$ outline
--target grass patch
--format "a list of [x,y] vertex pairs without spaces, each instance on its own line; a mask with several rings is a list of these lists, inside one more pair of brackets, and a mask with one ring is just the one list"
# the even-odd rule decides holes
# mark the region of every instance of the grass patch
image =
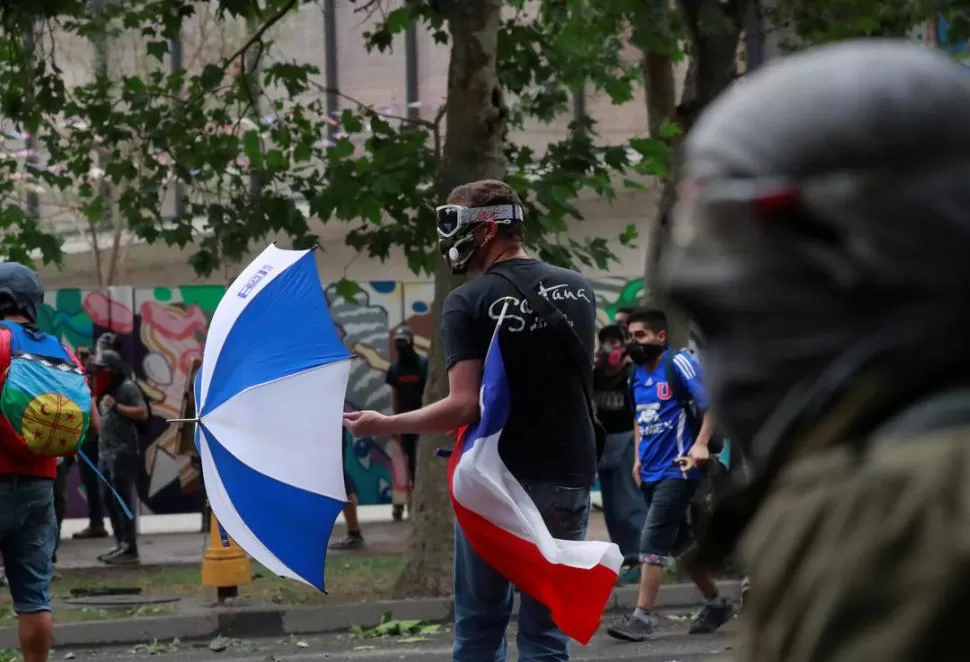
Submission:
[[[319,604],[350,601],[354,602],[385,599],[403,565],[403,559],[396,557],[362,556],[349,558],[333,557],[327,560],[326,581],[327,595],[293,580],[276,577],[259,564],[253,563],[253,582],[239,587],[240,596],[253,600],[287,604]],[[54,582],[52,588],[55,598],[69,598],[72,589],[99,587],[140,587],[143,594],[201,598],[211,598],[213,589],[201,585],[201,568],[194,566],[149,566],[145,567],[118,567],[62,571],[62,578]]]
[[[295,581],[277,577],[258,564],[253,563],[253,582],[239,587],[240,596],[250,602],[284,605],[318,605],[351,602],[364,602],[388,599],[395,580],[403,567],[404,561],[401,557],[366,556],[344,557],[333,556],[327,559],[326,586],[328,595]],[[60,571],[61,578],[52,583],[54,600],[70,598],[72,589],[103,587],[140,587],[144,595],[161,595],[214,601],[215,589],[201,586],[201,568],[194,566],[146,566],[142,567],[112,567]],[[178,611],[178,606],[161,604],[126,608],[79,607],[54,609],[54,617],[56,622],[71,622],[153,616]],[[3,589],[0,593],[0,626],[15,625],[9,592]]]

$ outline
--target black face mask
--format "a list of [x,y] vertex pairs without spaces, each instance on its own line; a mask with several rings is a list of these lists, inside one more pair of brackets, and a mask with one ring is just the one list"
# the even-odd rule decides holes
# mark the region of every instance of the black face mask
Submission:
[[638,365],[643,365],[654,360],[662,354],[666,349],[665,345],[650,343],[641,344],[635,341],[627,344],[627,354],[634,363]]

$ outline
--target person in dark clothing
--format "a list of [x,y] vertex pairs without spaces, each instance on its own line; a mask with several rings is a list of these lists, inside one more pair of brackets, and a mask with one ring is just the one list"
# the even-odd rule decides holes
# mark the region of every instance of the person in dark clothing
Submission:
[[752,581],[732,658],[740,662],[914,662],[964,662],[968,657],[962,622],[970,610],[966,579],[970,550],[964,535],[970,515],[970,264],[970,77],[964,63],[942,50],[905,40],[866,38],[810,49],[754,72],[706,107],[682,146],[678,204],[659,290],[702,327],[712,406],[725,433],[746,458],[746,483],[718,503],[701,553],[715,561],[738,549]]
[[[583,384],[592,379],[596,310],[594,289],[583,275],[530,258],[524,250],[524,208],[515,190],[498,180],[481,180],[457,187],[437,212],[439,244],[452,273],[474,272],[480,275],[450,292],[443,303],[442,332],[449,393],[444,398],[414,411],[388,416],[375,411],[345,412],[344,424],[355,435],[423,433],[457,429],[478,420],[484,361],[494,338],[500,344],[509,394],[509,414],[497,443],[500,459],[538,509],[551,536],[563,540],[584,541],[590,512],[590,491],[596,472],[596,434]],[[505,659],[507,650],[507,627],[515,605],[512,584],[476,552],[459,525],[456,529],[454,563],[455,599],[455,640],[452,658],[457,662]],[[553,623],[548,608],[523,591],[518,613],[517,649],[520,659],[568,660],[568,637]],[[582,364],[557,338],[556,330],[528,304],[528,298],[506,278],[524,281],[533,293],[546,299],[567,318],[578,338],[576,352],[584,354]]]
[[[79,467],[82,484],[84,488],[87,501],[89,526],[71,536],[75,539],[85,539],[106,538],[108,533],[104,525],[104,515],[99,478],[91,466],[84,462],[80,462]],[[82,451],[93,464],[97,465],[99,461],[98,444],[98,431],[92,426],[88,430],[82,449]],[[91,362],[91,351],[85,347],[79,347],[76,352],[77,358],[85,367],[96,403],[98,403],[100,394],[95,387],[94,368]]]
[[614,324],[620,327],[624,334],[624,339],[626,339],[627,331],[627,326],[630,315],[634,312],[634,308],[630,307],[621,307],[616,309],[614,316]]
[[[147,405],[140,389],[128,376],[127,368],[119,354],[112,349],[102,349],[95,358],[95,364],[101,374],[106,376],[109,385],[100,400],[101,422],[99,437],[100,469],[105,478],[133,512],[134,508],[134,491],[138,470],[138,449],[139,433],[137,422],[147,420],[149,414]],[[99,556],[99,560],[110,564],[137,563],[139,558],[136,537],[135,522],[127,517],[111,493],[107,491],[102,495],[111,520],[117,546],[108,552]]]
[[[634,439],[634,407],[629,395],[628,382],[632,367],[625,354],[625,332],[619,325],[607,325],[598,332],[600,346],[596,356],[596,363],[593,375],[593,396],[596,406],[597,415],[607,434],[603,452],[599,461],[598,469],[605,521],[611,540],[618,545],[625,558],[634,558],[638,555],[640,535],[646,510],[632,473],[636,457]],[[639,583],[639,566],[620,577],[622,583]]]
[[[427,359],[419,355],[414,347],[414,333],[408,326],[402,325],[394,332],[394,345],[398,359],[389,367],[386,380],[392,391],[393,410],[395,414],[412,411],[421,408],[425,386],[427,382],[428,366]],[[407,458],[409,487],[408,499],[410,505],[410,491],[413,487],[415,478],[418,434],[403,434],[399,436],[402,449]],[[393,510],[394,520],[401,521],[403,514],[403,504],[395,504]]]

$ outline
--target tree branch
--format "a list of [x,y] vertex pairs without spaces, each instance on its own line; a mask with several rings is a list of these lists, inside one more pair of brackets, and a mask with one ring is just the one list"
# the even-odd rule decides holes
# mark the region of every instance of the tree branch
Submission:
[[447,109],[447,101],[444,101],[438,109],[434,119],[432,128],[434,144],[433,148],[437,163],[441,163],[442,155],[441,123],[446,115]]
[[267,31],[280,21],[298,4],[299,0],[290,0],[266,21],[250,36],[248,40],[223,62],[222,70],[226,71],[236,59],[242,57],[253,45],[262,40],[262,38]]
[[419,117],[413,118],[384,112],[377,110],[371,105],[340,91],[339,89],[330,88],[313,81],[309,81],[311,85],[315,87],[321,94],[332,94],[353,104],[359,108],[383,118],[402,122],[427,128],[433,131],[439,125],[443,112],[439,108],[439,112],[434,121],[430,121]]
[[[229,56],[224,59],[220,68],[222,72],[226,72],[233,63],[239,58],[243,57],[246,53],[254,44],[262,42],[262,38],[268,30],[278,23],[298,4],[299,0],[290,0],[268,19],[234,52]],[[210,90],[205,90],[186,102],[188,105],[196,102],[203,96],[210,93]]]
[[373,14],[382,9],[382,0],[368,0],[363,5],[354,9],[354,13],[367,13],[365,20],[370,18]]

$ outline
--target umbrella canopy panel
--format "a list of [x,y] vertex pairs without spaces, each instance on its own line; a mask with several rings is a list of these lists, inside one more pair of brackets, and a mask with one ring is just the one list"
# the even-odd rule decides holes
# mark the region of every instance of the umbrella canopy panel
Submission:
[[213,317],[196,386],[200,417],[196,435],[210,504],[226,532],[255,559],[276,574],[300,580],[323,590],[326,547],[335,521],[347,499],[342,469],[342,415],[351,357],[334,329],[312,251],[287,251],[271,246],[250,264],[228,290]]

